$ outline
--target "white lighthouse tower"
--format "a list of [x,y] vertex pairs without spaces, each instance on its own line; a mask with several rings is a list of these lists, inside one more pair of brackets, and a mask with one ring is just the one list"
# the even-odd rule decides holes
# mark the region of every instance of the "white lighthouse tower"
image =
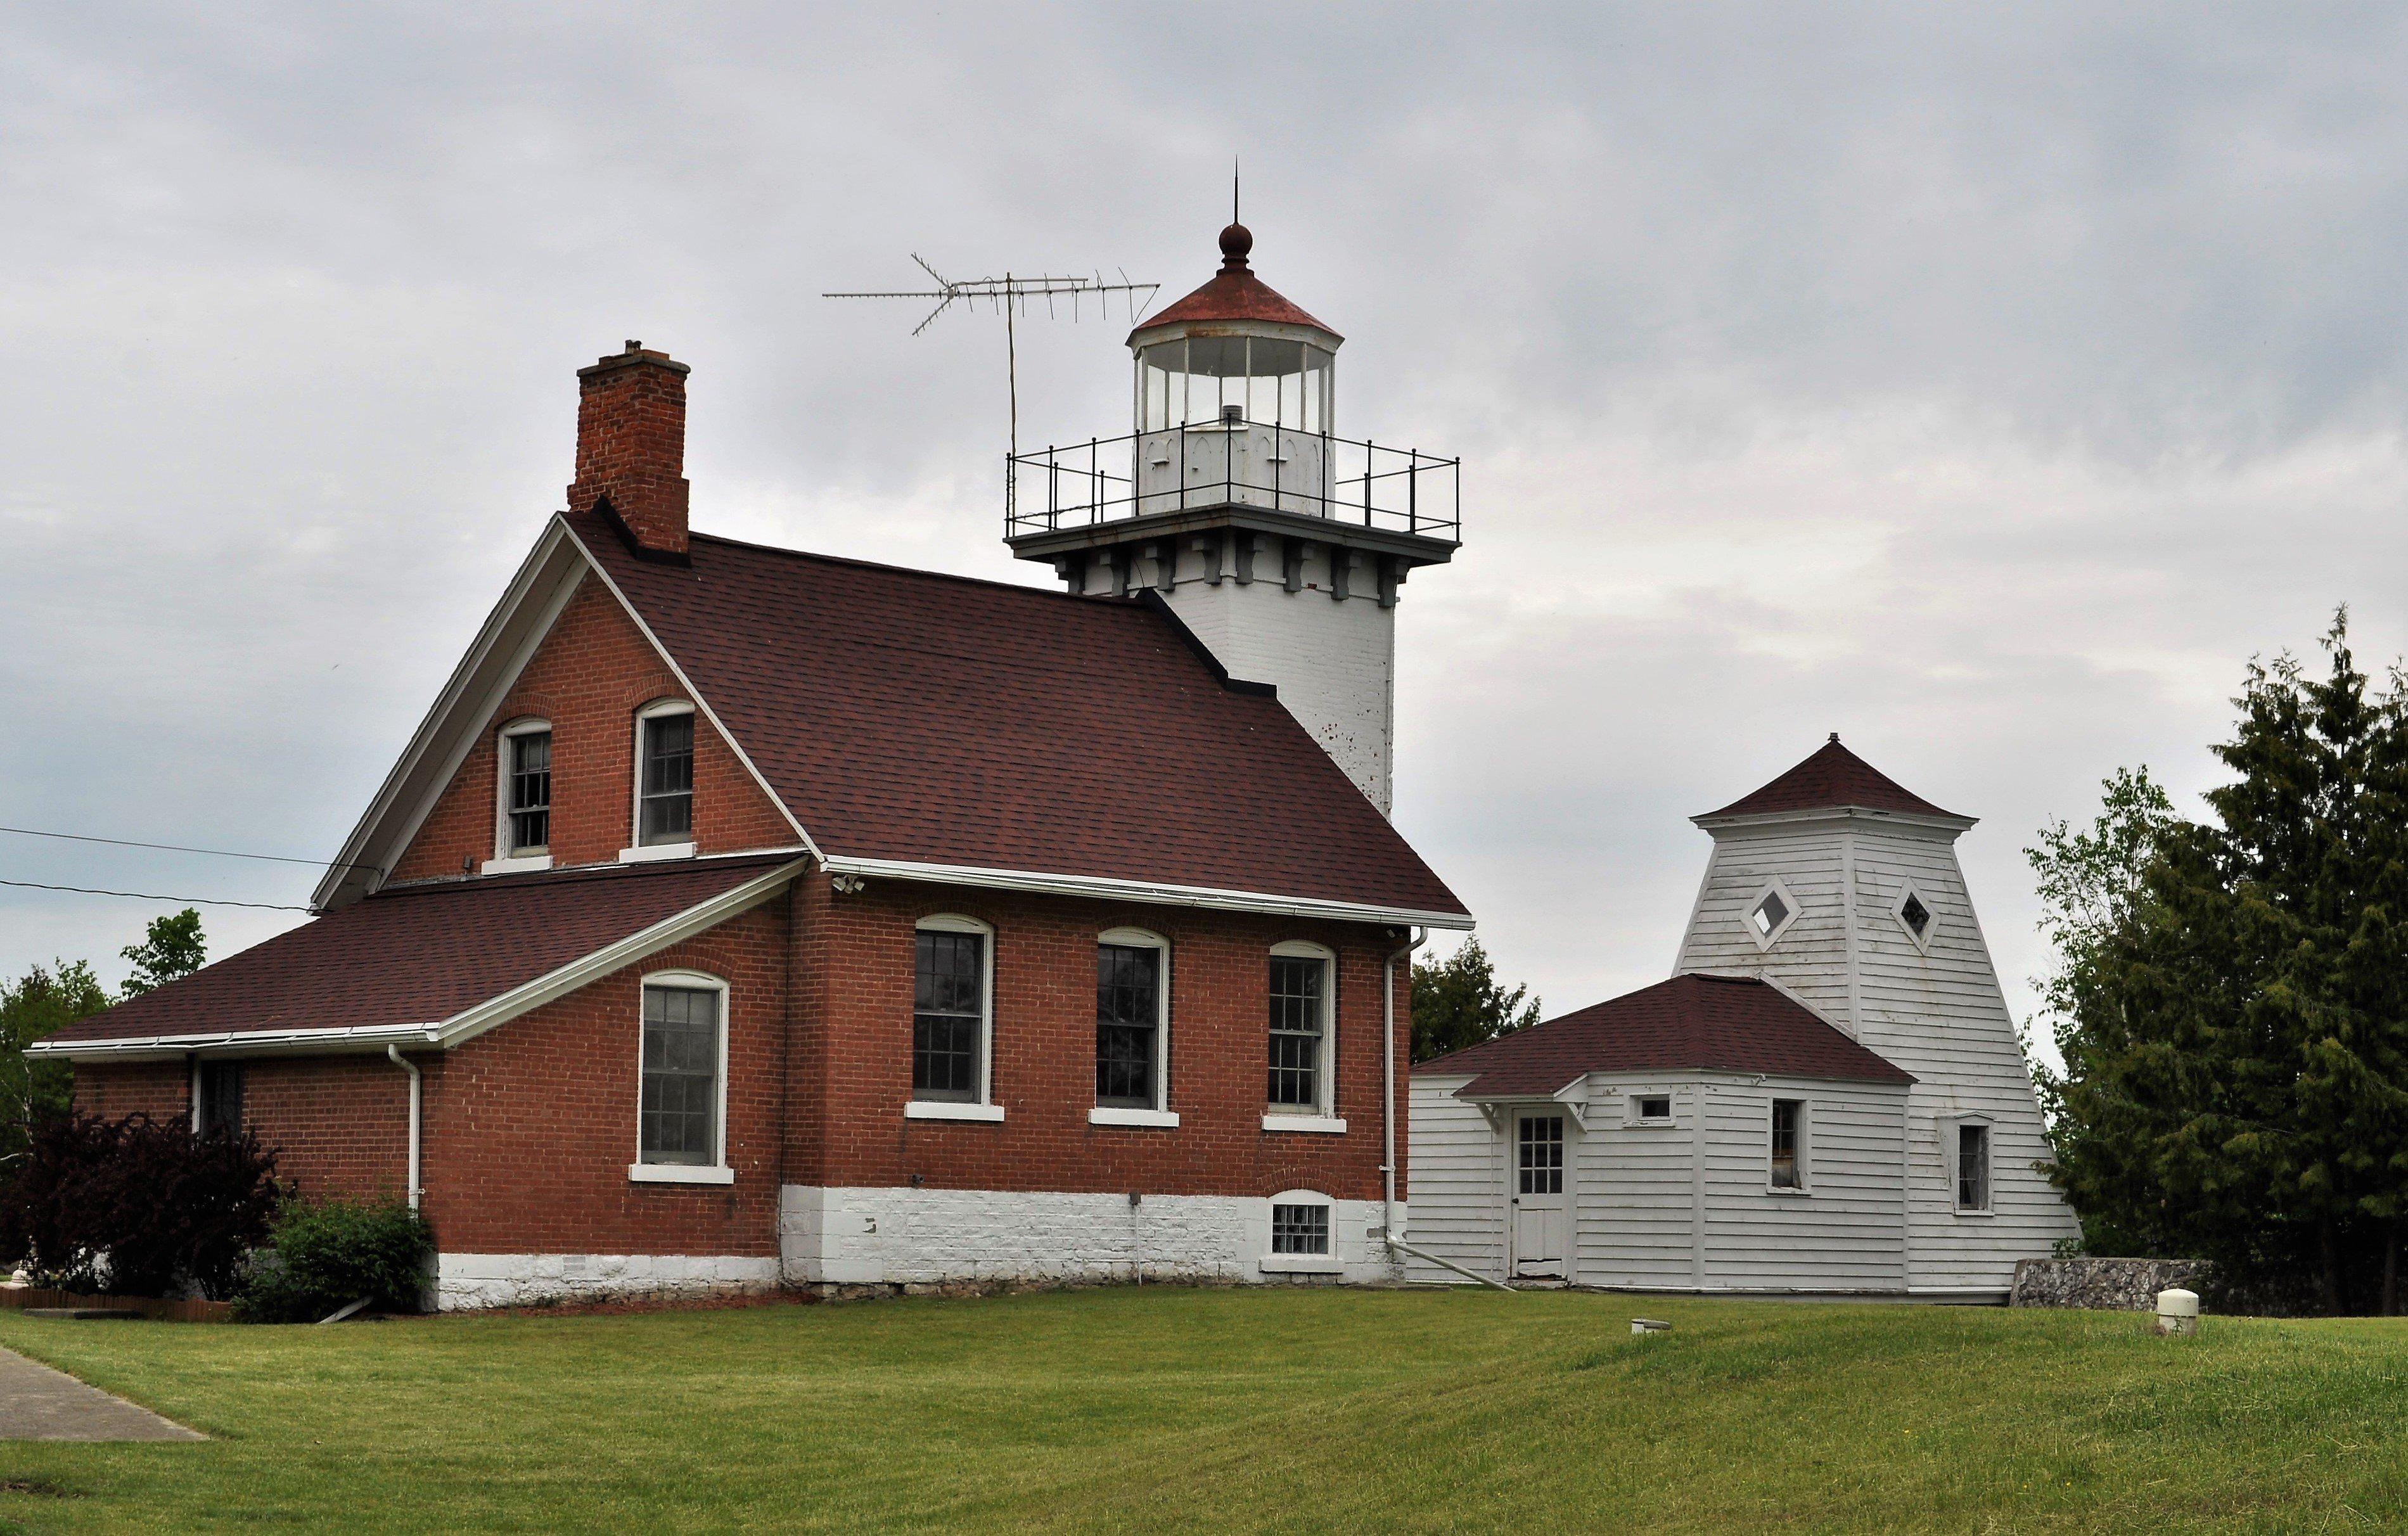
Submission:
[[1383,814],[1391,809],[1395,606],[1410,570],[1449,560],[1458,545],[1458,461],[1335,434],[1334,359],[1343,337],[1259,280],[1248,266],[1253,236],[1235,223],[1221,232],[1222,268],[1208,283],[1138,326],[1127,338],[1136,361],[1133,433],[1022,455],[1013,460],[1006,539],[1018,557],[1050,562],[1074,593],[1161,601],[1235,681],[1268,685]]

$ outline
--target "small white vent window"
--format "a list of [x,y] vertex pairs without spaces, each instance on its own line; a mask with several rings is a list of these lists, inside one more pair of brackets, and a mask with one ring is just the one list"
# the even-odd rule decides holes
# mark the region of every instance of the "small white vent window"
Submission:
[[1918,948],[1928,952],[1937,923],[1936,915],[1929,905],[1914,887],[1909,886],[1901,891],[1892,909],[1896,921]]
[[1671,1099],[1669,1095],[1641,1095],[1633,1099],[1634,1118],[1640,1124],[1668,1124],[1672,1118]]
[[1760,934],[1767,938],[1770,937],[1784,926],[1791,914],[1791,910],[1777,890],[1764,894],[1752,912],[1752,920]]

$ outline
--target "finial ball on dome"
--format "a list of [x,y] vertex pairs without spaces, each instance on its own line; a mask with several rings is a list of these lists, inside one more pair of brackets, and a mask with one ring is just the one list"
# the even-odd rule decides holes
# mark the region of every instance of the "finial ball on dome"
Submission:
[[1251,251],[1253,240],[1251,233],[1244,225],[1234,222],[1220,233],[1219,245],[1226,262],[1238,265],[1244,264]]

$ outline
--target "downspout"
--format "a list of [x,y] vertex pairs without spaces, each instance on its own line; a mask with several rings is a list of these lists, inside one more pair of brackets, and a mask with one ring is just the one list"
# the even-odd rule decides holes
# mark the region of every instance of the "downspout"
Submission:
[[1399,1246],[1394,1232],[1397,1187],[1396,1100],[1396,1045],[1395,974],[1398,960],[1409,956],[1426,940],[1426,928],[1415,927],[1408,943],[1387,955],[1383,968],[1383,1080],[1384,1087],[1383,1103],[1383,1236],[1391,1246]]
[[413,1213],[421,1207],[421,1156],[423,1078],[422,1070],[399,1052],[397,1044],[388,1044],[388,1057],[410,1075],[408,1126],[408,1203]]

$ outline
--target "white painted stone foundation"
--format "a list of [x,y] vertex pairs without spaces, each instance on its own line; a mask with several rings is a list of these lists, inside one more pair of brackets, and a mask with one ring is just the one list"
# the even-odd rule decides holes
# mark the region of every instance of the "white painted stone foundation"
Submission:
[[435,1289],[436,1310],[452,1311],[574,1300],[655,1299],[692,1299],[767,1292],[779,1288],[780,1266],[778,1259],[739,1256],[551,1255],[445,1253],[438,1256]]
[[1378,1201],[1331,1200],[1331,1255],[1325,1260],[1270,1254],[1270,1199],[1144,1195],[1136,1205],[1122,1193],[1044,1193],[868,1187],[785,1186],[781,1190],[780,1238],[787,1284],[916,1285],[953,1281],[1218,1280],[1240,1283],[1395,1284],[1402,1272],[1383,1244],[1369,1235],[1381,1220]]

